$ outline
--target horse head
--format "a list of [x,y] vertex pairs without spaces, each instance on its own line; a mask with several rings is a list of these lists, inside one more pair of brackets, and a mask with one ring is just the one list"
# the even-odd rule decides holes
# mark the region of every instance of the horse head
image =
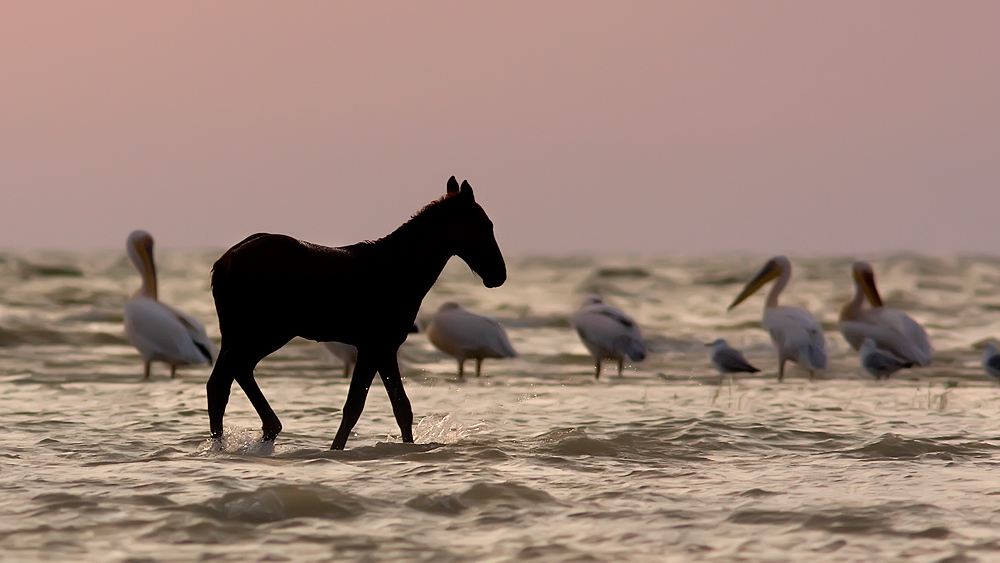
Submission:
[[454,216],[454,222],[449,237],[455,244],[455,254],[465,261],[474,272],[481,277],[485,286],[491,288],[498,287],[506,281],[506,269],[505,262],[494,235],[493,223],[479,204],[475,201],[472,187],[465,181],[459,186],[454,176],[449,179],[447,190],[450,198],[455,198],[459,210]]

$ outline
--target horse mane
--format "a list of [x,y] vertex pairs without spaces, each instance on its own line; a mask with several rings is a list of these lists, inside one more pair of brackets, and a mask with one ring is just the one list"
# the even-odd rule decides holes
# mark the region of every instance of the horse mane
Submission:
[[373,245],[385,241],[394,240],[405,236],[416,229],[426,220],[441,214],[447,207],[449,201],[457,198],[461,192],[452,192],[445,195],[438,199],[431,202],[425,206],[392,232],[376,240],[366,240],[357,244],[362,245]]

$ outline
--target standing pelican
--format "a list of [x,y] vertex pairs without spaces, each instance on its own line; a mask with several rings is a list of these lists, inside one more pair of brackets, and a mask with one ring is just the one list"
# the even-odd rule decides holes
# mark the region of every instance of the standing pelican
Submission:
[[586,348],[595,359],[595,379],[600,377],[602,359],[613,359],[618,361],[618,375],[621,377],[625,358],[635,362],[643,361],[647,353],[639,329],[634,320],[618,308],[604,304],[602,298],[596,295],[590,295],[578,311],[572,315],[571,322]]
[[331,354],[342,361],[343,365],[343,376],[345,379],[349,377],[353,366],[357,363],[358,355],[358,351],[355,346],[341,342],[334,341],[320,342],[327,350]]
[[158,301],[156,271],[153,256],[153,239],[149,233],[138,230],[132,232],[127,239],[127,255],[142,277],[142,285],[126,302],[124,312],[124,324],[127,338],[138,350],[142,356],[144,364],[144,379],[149,379],[151,362],[156,361],[167,363],[171,369],[171,379],[175,376],[176,366],[183,365],[212,364],[215,347],[207,336],[203,324],[186,314]]
[[876,342],[870,338],[865,338],[859,350],[859,357],[862,367],[870,374],[879,380],[883,378],[887,379],[892,374],[902,369],[911,367],[914,362],[900,358],[891,352],[884,350],[878,348]]
[[[854,349],[859,349],[866,338],[871,338],[878,347],[889,351],[901,358],[921,366],[928,366],[931,362],[931,347],[926,333],[922,326],[902,311],[885,308],[877,289],[872,268],[868,262],[856,261],[851,268],[855,286],[855,294],[852,300],[845,304],[840,311],[839,326],[842,334]],[[872,307],[864,308],[864,301],[866,297]]]
[[723,381],[725,374],[746,373],[758,373],[760,370],[749,363],[741,352],[729,346],[725,340],[720,338],[707,345],[711,347],[712,351],[710,357],[712,363],[720,373],[720,385]]
[[473,357],[476,361],[476,376],[480,377],[483,358],[505,358],[517,356],[504,330],[497,320],[491,317],[473,313],[454,302],[447,302],[442,305],[429,324],[426,331],[428,338],[435,347],[458,360],[458,378],[464,378],[464,361]]
[[985,346],[985,350],[982,361],[983,367],[987,374],[1000,381],[1000,353],[998,353],[996,345],[990,343]]
[[[319,342],[330,354],[341,361],[343,365],[343,377],[346,379],[350,377],[353,368],[357,363],[358,355],[358,351],[356,347],[350,344],[336,341]],[[416,320],[410,330],[411,334],[419,332],[419,326]]]
[[760,271],[746,284],[741,292],[727,309],[730,310],[739,304],[769,281],[778,278],[766,297],[762,326],[769,331],[771,339],[777,350],[779,368],[777,381],[783,381],[785,361],[791,360],[809,370],[811,380],[817,370],[825,369],[827,361],[822,327],[810,313],[801,308],[778,305],[778,296],[787,284],[791,276],[791,264],[785,256],[776,256],[768,261]]

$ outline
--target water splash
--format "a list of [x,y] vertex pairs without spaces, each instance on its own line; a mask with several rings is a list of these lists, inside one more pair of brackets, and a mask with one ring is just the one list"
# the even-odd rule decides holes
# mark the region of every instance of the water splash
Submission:
[[275,452],[275,445],[273,441],[262,441],[262,431],[239,427],[225,429],[221,439],[208,438],[198,447],[197,454],[208,454],[221,453],[267,457],[273,456]]
[[414,438],[417,443],[431,443],[452,444],[469,437],[490,432],[490,426],[484,422],[467,423],[458,419],[454,412],[445,414],[432,414],[421,419],[414,430]]

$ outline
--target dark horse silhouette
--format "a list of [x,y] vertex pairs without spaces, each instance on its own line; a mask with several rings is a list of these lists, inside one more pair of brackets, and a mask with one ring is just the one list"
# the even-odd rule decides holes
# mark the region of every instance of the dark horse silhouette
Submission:
[[212,290],[220,323],[222,341],[216,364],[207,384],[208,407],[212,437],[220,439],[223,433],[223,418],[234,378],[239,383],[263,421],[263,440],[274,440],[283,427],[253,378],[257,363],[296,336],[318,341],[340,341],[356,346],[358,354],[340,426],[330,449],[343,449],[364,407],[365,400],[376,371],[380,373],[404,442],[412,442],[412,410],[403,388],[396,353],[413,325],[422,300],[452,256],[460,256],[482,279],[485,287],[498,287],[506,281],[505,263],[494,236],[492,221],[475,201],[469,182],[459,183],[451,176],[445,197],[433,202],[392,233],[381,239],[337,248],[325,247],[274,234],[254,234],[228,250],[216,261],[212,273]]

